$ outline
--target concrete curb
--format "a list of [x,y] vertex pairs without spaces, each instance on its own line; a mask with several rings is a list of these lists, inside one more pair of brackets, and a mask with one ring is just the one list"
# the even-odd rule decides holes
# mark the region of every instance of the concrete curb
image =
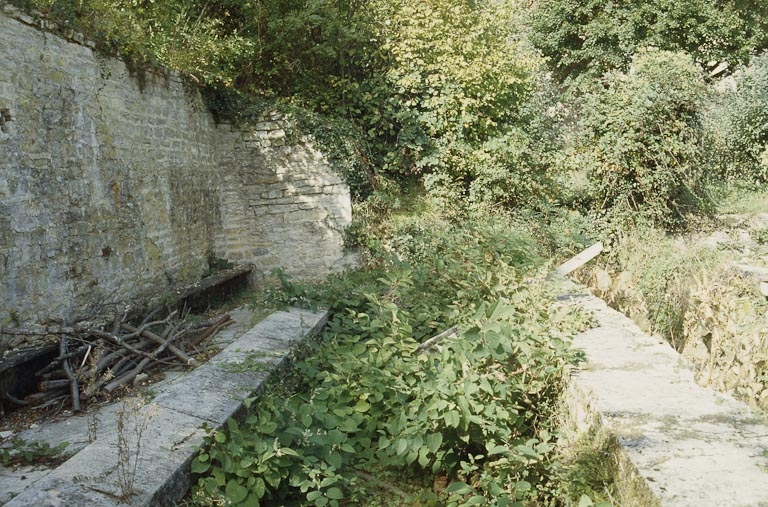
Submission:
[[[243,412],[243,399],[262,389],[270,374],[281,367],[294,347],[307,336],[318,333],[327,321],[328,313],[291,309],[272,314],[206,363],[177,379],[149,404],[124,418],[126,430],[122,433],[129,438],[128,449],[135,449],[134,424],[150,421],[141,437],[139,459],[135,472],[128,475],[134,478],[134,493],[130,498],[131,506],[172,506],[181,500],[191,485],[190,463],[205,434],[202,425],[219,428],[230,418]],[[118,470],[118,430],[98,438],[45,477],[5,504],[9,507],[54,507],[77,506],[110,507],[127,504],[119,500],[121,491]]]
[[598,326],[576,336],[572,344],[586,353],[587,360],[571,376],[566,398],[568,424],[573,432],[568,439],[578,441],[591,440],[594,446],[610,452],[620,505],[624,507],[693,507],[710,506],[749,507],[768,506],[768,424],[765,417],[732,397],[695,384],[692,366],[664,341],[645,334],[629,319],[595,296],[579,295],[570,297],[571,303],[581,305],[592,313],[598,322]]

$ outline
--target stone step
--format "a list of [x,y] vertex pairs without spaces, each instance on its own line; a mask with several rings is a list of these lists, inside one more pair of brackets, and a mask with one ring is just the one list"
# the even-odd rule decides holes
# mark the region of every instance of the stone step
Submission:
[[[130,438],[127,448],[135,451],[136,439],[133,430],[136,421],[148,423],[141,436],[139,458],[135,472],[126,477],[133,480],[134,493],[130,498],[131,506],[174,506],[182,499],[191,485],[190,464],[205,434],[203,427],[220,428],[229,418],[243,413],[243,400],[261,389],[271,373],[281,367],[295,346],[308,336],[318,333],[327,320],[327,312],[292,309],[273,313],[224,349],[208,362],[169,383],[153,401],[123,419],[127,424],[123,434]],[[98,422],[106,430],[67,461],[27,487],[6,503],[6,507],[61,507],[65,506],[114,507],[127,504],[119,500],[122,494],[118,463],[119,449],[116,410],[112,411]]]
[[572,303],[581,305],[594,315],[597,326],[575,337],[573,345],[586,353],[586,360],[571,375],[566,398],[569,440],[575,442],[591,441],[593,446],[610,452],[619,505],[623,507],[695,507],[708,506],[749,507],[768,506],[768,424],[765,416],[730,396],[699,386],[694,380],[693,367],[664,341],[645,334],[628,318],[607,306],[605,302],[593,295],[576,295],[569,298]]

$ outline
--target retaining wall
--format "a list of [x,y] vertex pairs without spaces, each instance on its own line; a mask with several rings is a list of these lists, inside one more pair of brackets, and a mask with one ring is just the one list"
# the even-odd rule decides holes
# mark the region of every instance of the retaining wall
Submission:
[[611,308],[597,297],[579,292],[579,287],[569,286],[572,295],[563,299],[582,306],[594,316],[596,326],[574,337],[573,346],[584,351],[586,358],[571,375],[565,398],[564,422],[562,432],[565,452],[575,448],[601,457],[614,482],[616,504],[626,507],[699,507],[703,506],[768,507],[768,423],[765,416],[726,394],[696,385],[693,367],[663,340],[645,334],[629,319]]
[[[298,277],[319,277],[336,268],[343,257],[342,230],[351,220],[349,190],[306,136],[288,142],[289,118],[270,114],[248,132],[216,124],[197,91],[177,75],[155,70],[137,79],[123,61],[101,57],[80,37],[70,41],[42,30],[39,22],[0,2],[0,159],[0,327],[52,319],[72,320],[111,303],[154,294],[197,280],[209,271],[209,260],[216,258],[253,265],[262,274],[277,266]],[[0,352],[31,343],[18,337],[0,336]]]

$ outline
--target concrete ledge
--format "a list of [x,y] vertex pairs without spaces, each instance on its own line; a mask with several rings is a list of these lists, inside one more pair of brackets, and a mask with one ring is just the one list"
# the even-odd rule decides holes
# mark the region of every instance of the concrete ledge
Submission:
[[665,342],[644,333],[628,318],[609,307],[599,298],[589,295],[570,296],[572,302],[583,306],[595,316],[598,326],[574,337],[573,345],[584,351],[587,359],[571,376],[566,398],[567,418],[574,432],[568,439],[589,440],[610,454],[621,507],[690,507],[713,506],[746,507],[768,506],[768,425],[765,417],[730,396],[701,387],[695,383],[692,366]]
[[[307,336],[318,333],[327,321],[327,313],[293,309],[274,313],[254,327],[208,362],[180,377],[163,389],[153,402],[126,418],[128,423],[125,433],[133,443],[127,447],[135,450],[135,438],[132,432],[134,421],[150,421],[142,435],[140,457],[135,474],[134,494],[130,499],[131,506],[174,506],[189,489],[191,481],[189,467],[197,446],[201,444],[205,433],[201,428],[204,423],[216,429],[243,410],[242,400],[262,388],[269,375],[283,364],[293,348]],[[116,425],[113,431],[105,432],[56,469],[5,504],[9,507],[45,507],[81,506],[108,507],[121,505],[118,472],[118,433]]]

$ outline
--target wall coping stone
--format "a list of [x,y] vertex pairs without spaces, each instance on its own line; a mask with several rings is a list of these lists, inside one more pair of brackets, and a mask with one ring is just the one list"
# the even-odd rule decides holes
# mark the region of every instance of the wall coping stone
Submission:
[[572,346],[584,351],[587,359],[571,375],[566,399],[567,417],[574,432],[568,439],[580,440],[585,437],[602,441],[600,447],[613,449],[614,477],[620,504],[625,507],[699,507],[704,505],[738,507],[768,507],[768,421],[765,416],[728,395],[695,384],[693,366],[662,339],[645,334],[635,323],[597,297],[584,293],[562,297],[569,304],[580,305],[594,315],[599,325],[576,336]]
[[[151,403],[142,407],[138,417],[149,417],[151,426],[143,435],[139,463],[135,477],[136,494],[131,497],[131,506],[175,506],[186,494],[191,486],[190,464],[205,436],[204,425],[217,430],[231,417],[240,417],[245,411],[243,400],[264,388],[269,376],[285,366],[293,349],[306,339],[319,333],[327,321],[329,312],[292,309],[273,313],[224,349],[209,361],[158,389],[159,393]],[[63,505],[86,507],[114,507],[126,505],[118,500],[120,492],[117,481],[117,459],[116,404],[109,410],[102,410],[98,417],[99,427],[104,429],[96,440],[84,446],[65,463],[41,477],[10,483],[10,477],[0,473],[0,491],[19,493],[4,505],[8,507],[59,507]],[[265,368],[244,369],[231,367],[253,360],[255,352]],[[80,427],[80,439],[85,440],[87,428]],[[50,431],[55,436],[62,431]],[[22,484],[26,489],[18,491]]]

